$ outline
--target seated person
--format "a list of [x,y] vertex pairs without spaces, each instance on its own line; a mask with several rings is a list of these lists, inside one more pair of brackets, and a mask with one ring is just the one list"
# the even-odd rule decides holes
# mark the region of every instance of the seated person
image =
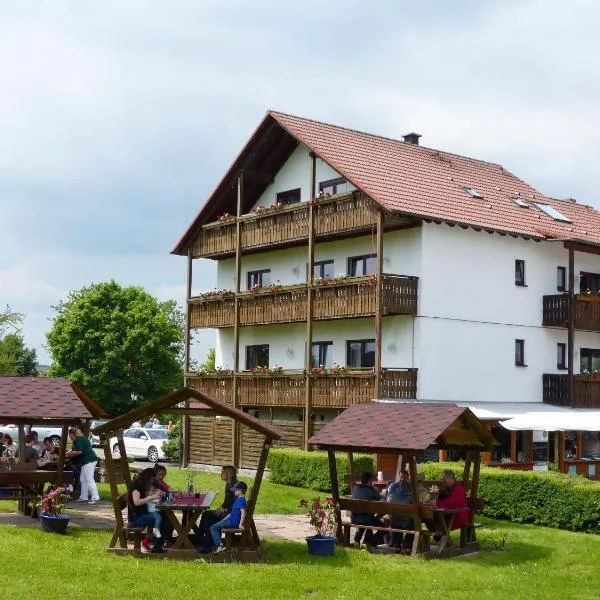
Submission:
[[33,438],[33,443],[32,447],[36,449],[40,456],[44,449],[44,447],[43,443],[39,440],[38,432],[34,430],[33,429],[30,433]]
[[[358,500],[381,501],[381,494],[371,485],[372,477],[372,473],[366,472],[361,475],[361,479],[360,483],[354,485],[352,489],[352,499]],[[376,534],[370,529],[367,529],[365,535],[365,527],[358,527],[355,533],[354,540],[355,545],[359,545],[364,534],[365,536],[365,545],[370,546],[374,546],[383,541],[383,535],[381,531]],[[358,525],[383,526],[382,522],[374,513],[353,512],[351,514],[351,523]]]
[[171,490],[171,486],[166,482],[164,478],[166,475],[167,469],[163,465],[157,464],[154,467],[155,476],[154,485],[156,489],[160,489],[164,492],[168,492]]
[[[460,508],[468,508],[468,503],[465,490],[462,484],[456,481],[456,477],[454,471],[450,470],[445,470],[442,475],[442,487],[436,504],[437,508],[451,508],[455,509]],[[469,523],[469,515],[468,511],[456,513],[451,529],[458,529]]]
[[226,549],[221,540],[221,531],[225,528],[244,528],[244,520],[246,513],[246,501],[245,494],[247,490],[247,484],[242,481],[238,481],[232,488],[235,495],[235,499],[230,512],[227,516],[210,527],[210,531],[217,553]]
[[207,510],[202,513],[198,529],[200,538],[200,542],[203,547],[203,552],[209,552],[213,545],[213,541],[210,529],[213,525],[226,517],[230,512],[235,500],[234,486],[237,482],[237,471],[235,467],[230,465],[222,466],[221,473],[221,480],[225,482],[224,495],[224,499],[222,504],[217,510]]
[[44,448],[37,461],[37,464],[40,469],[51,470],[55,470],[57,466],[59,455],[59,450],[54,445],[49,437],[43,439],[43,446]]
[[38,452],[34,446],[35,442],[35,438],[31,434],[25,435],[25,462],[29,463],[30,462],[36,462],[39,457]]
[[[399,475],[399,479],[390,484],[387,493],[387,500],[391,503],[406,504],[412,504],[412,486],[409,480],[409,473],[404,469]],[[408,533],[392,532],[390,546],[400,549],[403,553],[407,553],[411,552],[414,539],[414,534]],[[414,521],[409,515],[391,515],[391,527],[399,529],[414,529]]]
[[9,434],[5,434],[3,443],[4,447],[2,454],[3,461],[7,462],[11,459],[15,459],[18,454],[18,446],[14,443],[12,438]]

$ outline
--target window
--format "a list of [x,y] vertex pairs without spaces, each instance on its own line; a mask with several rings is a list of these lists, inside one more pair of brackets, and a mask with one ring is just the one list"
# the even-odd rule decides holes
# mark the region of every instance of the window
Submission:
[[600,293],[600,274],[585,272],[580,272],[580,292],[583,293],[589,292],[596,293]]
[[270,283],[270,269],[266,269],[264,270],[248,271],[247,276],[247,289],[249,290],[255,287],[267,287]]
[[352,277],[355,276],[363,276],[377,273],[376,272],[377,264],[377,256],[374,254],[363,256],[348,258],[348,275]]
[[483,194],[478,191],[474,188],[466,186],[462,188],[465,192],[466,192],[472,197],[478,199],[483,199]]
[[277,193],[276,198],[277,203],[286,204],[286,205],[291,204],[299,203],[301,199],[301,191],[300,187],[295,189],[289,190]]
[[557,343],[557,369],[566,369],[566,343]]
[[332,351],[334,342],[328,341],[326,342],[315,342],[312,344],[311,361],[311,368],[316,368],[322,366],[330,369],[333,365],[333,353]]
[[519,207],[522,208],[529,208],[529,204],[523,200],[519,198],[515,197],[512,197],[509,199]]
[[320,278],[332,278],[334,275],[334,260],[326,260],[324,261],[320,261],[314,262],[313,267],[313,279]]
[[515,259],[515,285],[520,286],[525,286],[525,261],[520,259]]
[[319,183],[319,191],[324,194],[337,194],[349,191],[349,186],[347,180],[342,177],[331,179],[332,180],[323,181]]
[[542,203],[534,202],[533,204],[541,211],[543,212],[554,220],[569,223],[573,222],[556,209],[550,205]]
[[524,355],[525,347],[525,340],[521,339],[515,339],[515,366],[525,366],[525,353]]
[[580,373],[587,372],[589,373],[600,372],[600,350],[596,349],[582,348],[580,351]]
[[347,340],[347,357],[346,362],[349,367],[356,368],[371,368],[375,366],[375,342],[374,338],[369,340]]
[[557,290],[562,292],[566,290],[566,268],[558,265],[557,270]]
[[254,369],[260,366],[265,367],[269,366],[269,344],[262,344],[260,345],[252,345],[246,346],[246,369]]

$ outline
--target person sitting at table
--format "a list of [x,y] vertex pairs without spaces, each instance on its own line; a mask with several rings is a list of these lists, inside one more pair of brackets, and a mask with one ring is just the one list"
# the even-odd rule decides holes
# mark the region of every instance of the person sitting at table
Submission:
[[5,449],[4,442],[4,434],[0,432],[0,457],[2,457],[4,449]]
[[[365,472],[361,474],[360,483],[355,484],[352,489],[352,499],[357,500],[381,501],[381,494],[372,485],[372,473]],[[355,532],[354,543],[359,546],[364,534],[365,544],[368,547],[376,546],[383,541],[383,534],[379,530],[376,535],[372,530],[367,528],[365,534],[365,527],[358,527]],[[358,525],[369,525],[379,527],[383,525],[382,521],[374,514],[369,512],[359,512],[351,511],[351,523]]]
[[246,513],[246,500],[245,496],[247,489],[247,484],[242,481],[238,481],[232,488],[234,492],[235,499],[230,512],[226,517],[211,526],[210,531],[215,547],[215,552],[218,553],[227,549],[221,540],[221,533],[223,528],[244,528],[244,520]]
[[36,462],[39,457],[38,452],[34,446],[35,440],[33,435],[29,434],[25,436],[25,455],[24,462],[28,463],[31,462]]
[[168,492],[171,490],[171,486],[164,479],[166,475],[167,471],[166,467],[157,463],[154,467],[155,479],[154,484],[156,489],[160,489],[164,492]]
[[4,434],[4,449],[2,453],[2,458],[5,459],[4,462],[8,462],[11,459],[15,459],[18,455],[18,446],[14,443],[12,437],[8,434]]
[[[408,471],[404,470],[400,472],[398,480],[393,482],[388,488],[387,495],[387,502],[407,505],[412,503],[412,486],[409,480],[409,475]],[[399,550],[403,553],[410,553],[412,549],[414,534],[408,533],[392,532],[391,539],[389,545]],[[392,528],[403,529],[414,529],[414,521],[409,515],[391,515],[390,522]]]
[[149,509],[156,508],[156,503],[162,498],[163,491],[154,489],[153,484],[155,474],[153,468],[145,468],[132,483],[127,492],[128,502],[128,525],[130,528],[151,526],[154,534],[154,542],[151,548],[151,552],[156,553],[160,553],[164,552],[161,541],[162,535],[161,528],[163,521],[160,511]]
[[210,533],[211,526],[224,518],[229,514],[235,500],[235,495],[233,487],[237,482],[237,472],[234,466],[228,465],[221,468],[221,480],[225,482],[224,497],[223,503],[218,509],[204,511],[201,516],[198,530],[203,552],[210,552],[212,547],[212,537]]
[[49,470],[55,470],[56,468],[59,456],[59,449],[54,445],[49,437],[45,437],[43,441],[44,448],[40,456],[37,461],[37,464],[40,469]]
[[33,429],[30,433],[30,434],[33,438],[33,442],[32,447],[36,449],[38,453],[40,457],[42,453],[44,449],[44,447],[43,442],[40,441],[38,432],[34,430]]
[[[442,487],[436,503],[436,508],[449,509],[463,509],[468,508],[468,502],[465,490],[462,484],[456,481],[456,476],[453,470],[444,470],[442,476]],[[452,525],[452,529],[458,529],[469,523],[469,515],[468,511],[456,512]]]

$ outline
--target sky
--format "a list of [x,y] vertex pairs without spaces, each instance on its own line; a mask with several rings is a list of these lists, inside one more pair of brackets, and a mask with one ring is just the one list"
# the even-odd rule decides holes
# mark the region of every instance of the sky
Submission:
[[[272,109],[397,138],[408,131],[421,132],[423,145],[499,163],[550,197],[570,197],[599,208],[596,161],[600,138],[600,38],[597,34],[600,4],[581,0],[429,0],[425,2],[382,0],[376,3],[350,0],[168,0],[17,0],[0,2],[0,304],[26,315],[22,330],[27,345],[36,348],[41,364],[51,362],[44,342],[56,304],[72,290],[112,278],[124,285],[140,285],[161,300],[173,298],[184,307],[187,259],[169,253],[267,110]],[[214,288],[217,269],[212,261],[198,260],[194,266],[194,293]],[[194,356],[202,360],[214,339],[210,330],[197,336]]]

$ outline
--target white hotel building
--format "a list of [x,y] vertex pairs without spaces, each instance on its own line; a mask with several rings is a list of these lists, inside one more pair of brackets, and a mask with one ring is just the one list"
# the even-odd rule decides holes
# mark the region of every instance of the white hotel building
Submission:
[[[420,146],[418,134],[408,134],[400,141],[269,111],[172,252],[188,257],[188,332],[199,327],[216,328],[216,373],[186,373],[186,384],[238,406],[285,430],[282,446],[304,447],[311,434],[349,405],[378,398],[407,402],[452,402],[469,407],[488,424],[502,446],[486,460],[510,468],[531,469],[536,462],[557,461],[562,470],[595,477],[600,455],[600,309],[600,214],[588,205],[548,198],[499,165]],[[257,461],[258,440],[229,421],[203,420],[187,430],[186,461],[253,465]],[[218,260],[218,291],[191,297],[193,259]]]

